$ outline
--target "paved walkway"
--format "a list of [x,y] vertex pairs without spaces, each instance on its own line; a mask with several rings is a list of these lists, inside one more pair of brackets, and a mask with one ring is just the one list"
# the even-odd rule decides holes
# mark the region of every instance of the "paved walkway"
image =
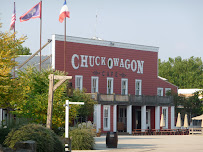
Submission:
[[[96,145],[95,146],[95,150],[84,151],[84,150],[81,152],[203,152],[203,136],[201,135],[172,135],[164,136],[166,135],[158,136],[134,136],[130,135],[128,136],[124,136],[120,135],[118,138],[118,147],[117,149],[111,148],[106,148],[106,136],[96,137],[95,140]],[[73,150],[73,152],[80,152],[82,151]]]

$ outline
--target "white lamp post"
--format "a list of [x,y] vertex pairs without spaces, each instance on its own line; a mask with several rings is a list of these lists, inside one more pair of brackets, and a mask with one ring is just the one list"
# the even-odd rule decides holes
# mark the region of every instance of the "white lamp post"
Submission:
[[[69,138],[69,104],[75,104],[80,105],[84,105],[84,102],[69,102],[69,100],[66,100],[65,109],[65,138]],[[65,144],[65,148],[66,147],[69,145]]]

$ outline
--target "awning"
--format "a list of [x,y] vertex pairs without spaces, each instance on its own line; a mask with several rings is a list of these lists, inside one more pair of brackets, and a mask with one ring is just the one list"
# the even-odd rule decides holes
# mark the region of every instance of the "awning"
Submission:
[[203,114],[199,116],[197,116],[192,118],[192,120],[203,120]]

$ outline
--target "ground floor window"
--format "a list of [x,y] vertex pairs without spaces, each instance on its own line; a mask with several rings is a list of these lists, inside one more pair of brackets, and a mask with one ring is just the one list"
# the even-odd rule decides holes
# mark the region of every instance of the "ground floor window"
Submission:
[[105,131],[109,131],[110,129],[110,106],[108,105],[104,105],[103,108],[103,130]]

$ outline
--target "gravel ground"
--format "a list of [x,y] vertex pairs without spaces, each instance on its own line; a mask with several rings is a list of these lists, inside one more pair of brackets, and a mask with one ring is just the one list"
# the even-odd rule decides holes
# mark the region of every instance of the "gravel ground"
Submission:
[[157,136],[145,136],[119,135],[118,138],[118,146],[115,150],[115,148],[106,148],[106,136],[96,137],[95,140],[95,150],[85,150],[81,151],[77,150],[73,150],[73,152],[203,152],[203,136],[201,135],[171,135],[165,136],[167,135]]

